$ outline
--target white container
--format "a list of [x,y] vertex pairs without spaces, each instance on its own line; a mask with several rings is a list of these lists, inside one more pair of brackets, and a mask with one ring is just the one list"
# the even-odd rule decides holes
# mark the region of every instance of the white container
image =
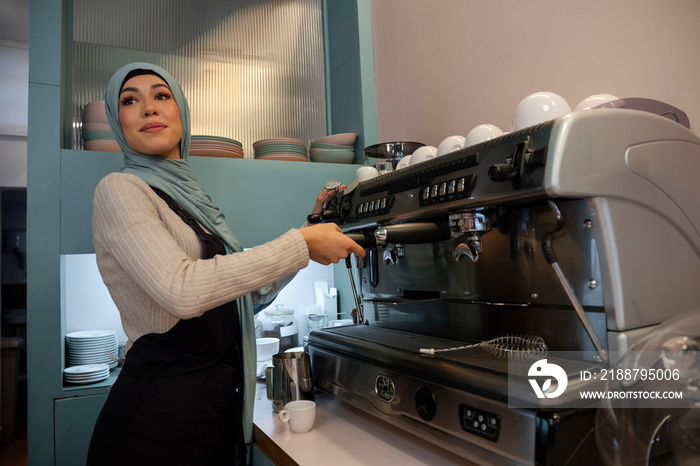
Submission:
[[283,304],[277,304],[273,310],[266,310],[266,315],[262,322],[262,336],[265,338],[277,338],[280,340],[279,347],[279,352],[283,352],[290,348],[298,346],[299,327],[296,319],[294,310],[290,309],[285,309]]

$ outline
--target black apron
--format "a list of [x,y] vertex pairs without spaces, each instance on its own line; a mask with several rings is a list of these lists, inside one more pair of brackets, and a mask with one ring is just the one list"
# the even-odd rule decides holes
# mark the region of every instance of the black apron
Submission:
[[[87,465],[224,465],[245,464],[246,453],[242,424],[243,374],[240,329],[237,305],[234,301],[208,311],[199,317],[180,321],[168,332],[161,334],[152,333],[140,337],[129,350],[119,376],[111,389],[96,423],[88,454]],[[221,239],[205,232],[195,219],[162,191],[152,188],[196,232],[202,246],[202,258],[207,259],[225,253]]]

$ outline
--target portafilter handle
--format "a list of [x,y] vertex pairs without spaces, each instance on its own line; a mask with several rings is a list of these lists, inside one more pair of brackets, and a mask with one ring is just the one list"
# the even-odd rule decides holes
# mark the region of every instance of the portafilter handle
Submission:
[[400,244],[423,244],[437,242],[450,239],[452,232],[449,226],[432,223],[407,223],[403,224],[390,225],[379,227],[374,234],[377,244],[381,245],[389,243]]
[[450,239],[452,231],[449,226],[432,223],[406,223],[404,224],[388,225],[378,227],[373,233],[365,232],[366,231],[345,233],[346,236],[352,239],[362,247],[367,248],[388,243],[401,244],[423,244],[442,241]]

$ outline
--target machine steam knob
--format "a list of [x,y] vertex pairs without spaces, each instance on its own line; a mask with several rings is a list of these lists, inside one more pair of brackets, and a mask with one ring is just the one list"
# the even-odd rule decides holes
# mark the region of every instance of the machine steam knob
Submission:
[[511,181],[518,177],[519,172],[518,167],[508,164],[495,164],[490,167],[488,171],[488,175],[489,179],[495,182]]
[[437,410],[437,405],[435,396],[430,389],[426,387],[422,387],[416,392],[415,399],[415,406],[418,413],[423,420],[430,421],[435,417]]

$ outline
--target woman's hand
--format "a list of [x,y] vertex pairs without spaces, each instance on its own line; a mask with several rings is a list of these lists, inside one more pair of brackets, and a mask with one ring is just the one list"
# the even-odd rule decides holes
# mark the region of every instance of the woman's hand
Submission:
[[366,253],[364,249],[354,241],[343,234],[339,226],[334,223],[323,223],[301,228],[299,230],[305,239],[309,252],[310,259],[323,265],[328,265],[332,263],[336,263],[345,258],[351,253],[359,257],[364,257]]
[[[330,191],[324,188],[319,194],[316,199],[312,212],[314,214],[321,213],[323,205],[330,195],[335,193],[336,191],[335,189]],[[345,185],[340,185],[337,189],[342,189],[346,187]]]
[[315,203],[313,207],[312,214],[316,214],[321,212],[324,203],[328,197],[330,193],[327,189],[323,189],[319,194],[316,199]]

